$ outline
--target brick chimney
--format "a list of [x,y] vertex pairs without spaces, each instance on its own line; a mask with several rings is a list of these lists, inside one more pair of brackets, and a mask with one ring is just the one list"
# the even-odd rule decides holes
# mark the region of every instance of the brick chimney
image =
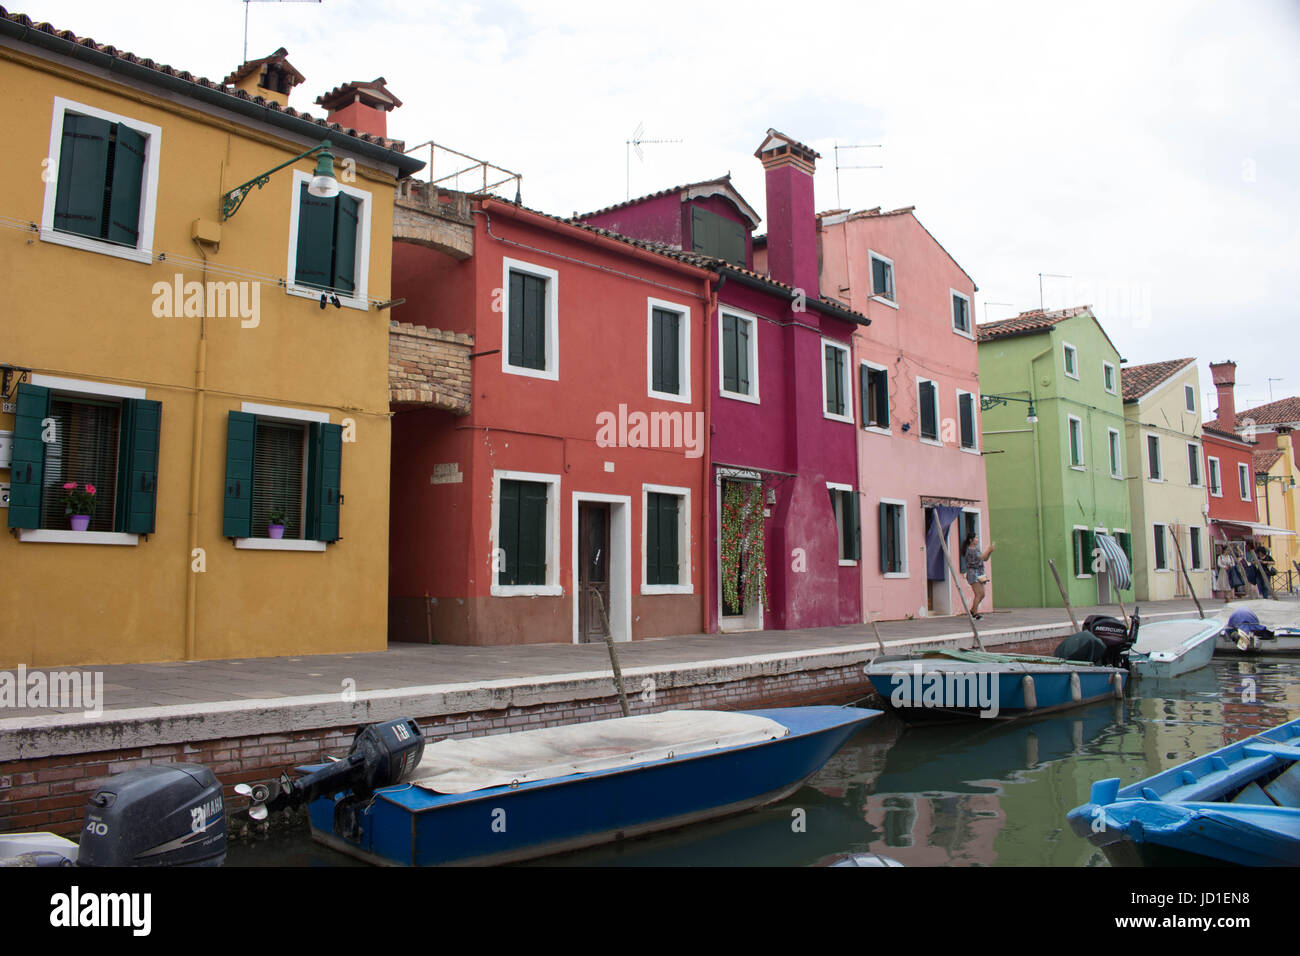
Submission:
[[370,82],[357,81],[344,84],[317,98],[316,103],[328,111],[327,120],[358,131],[387,139],[387,113],[401,106],[402,102],[386,89],[386,81],[382,76]]
[[268,57],[245,62],[223,80],[223,84],[232,86],[252,96],[258,96],[284,107],[288,105],[289,96],[293,88],[304,82],[305,77],[288,62],[286,49],[281,47]]
[[1216,427],[1229,433],[1234,432],[1235,420],[1235,405],[1234,392],[1236,363],[1232,360],[1210,364],[1212,379],[1218,393],[1218,408],[1216,414]]
[[772,278],[803,290],[809,296],[819,296],[818,238],[813,185],[816,159],[821,155],[809,147],[773,129],[768,129],[766,138],[755,154],[765,167],[768,229],[767,236],[767,254],[768,272]]

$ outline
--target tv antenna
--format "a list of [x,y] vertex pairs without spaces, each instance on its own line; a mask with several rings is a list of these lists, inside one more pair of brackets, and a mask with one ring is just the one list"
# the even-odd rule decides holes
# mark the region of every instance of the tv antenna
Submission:
[[653,139],[645,138],[643,122],[639,122],[625,146],[626,170],[626,198],[630,200],[630,161],[631,153],[635,150],[638,160],[643,162],[644,156],[642,145],[653,144],[681,143],[682,139]]
[[1269,401],[1272,402],[1273,400],[1272,383],[1275,381],[1282,381],[1285,379],[1281,377],[1270,377],[1267,379],[1268,385]]
[[840,169],[874,169],[883,168],[883,165],[853,165],[841,166],[838,154],[840,150],[852,150],[874,148],[883,148],[883,144],[861,144],[840,146],[836,140],[834,147],[834,158],[836,185],[836,205],[838,209],[841,205],[840,194],[840,180],[839,173]]
[[988,322],[987,310],[989,305],[1014,308],[1015,307],[1013,303],[1005,302],[995,302],[983,301],[984,315],[984,322]]
[[1060,278],[1072,278],[1072,276],[1060,274],[1054,274],[1042,273],[1038,273],[1040,292],[1040,311],[1044,311],[1043,280],[1044,277]]
[[244,29],[243,59],[240,64],[248,62],[248,37],[249,7],[251,3],[266,3],[277,2],[284,3],[288,2],[307,3],[321,3],[323,0],[242,0],[245,6]]

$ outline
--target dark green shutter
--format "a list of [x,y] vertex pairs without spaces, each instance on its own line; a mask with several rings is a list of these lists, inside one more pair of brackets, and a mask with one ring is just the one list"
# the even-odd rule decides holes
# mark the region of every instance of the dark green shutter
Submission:
[[888,540],[889,534],[887,527],[889,520],[888,504],[882,502],[878,506],[879,543],[880,555],[880,568],[882,573],[890,572],[888,550]]
[[359,217],[359,200],[341,192],[336,198],[337,206],[335,226],[334,261],[334,279],[332,284],[335,289],[341,292],[353,293],[356,289],[355,279],[357,268],[356,258],[358,245]]
[[546,532],[547,486],[543,483],[522,481],[519,496],[519,584],[532,585],[544,585],[546,576]]
[[937,419],[937,413],[935,399],[935,385],[931,382],[921,382],[919,390],[921,405],[921,434],[923,438],[934,439],[938,438]]
[[307,510],[308,524],[306,537],[310,540],[330,542],[340,539],[340,502],[342,426],[337,424],[315,422],[310,424],[308,439],[309,445]]
[[519,514],[520,482],[512,480],[501,480],[499,486],[497,547],[505,557],[499,569],[497,583],[501,585],[513,585],[519,583]]
[[255,441],[256,437],[256,415],[231,410],[228,415],[227,447],[223,518],[223,535],[232,538],[251,538]]
[[661,524],[661,495],[650,492],[647,496],[647,513],[646,526],[647,530],[646,553],[647,569],[646,576],[647,584],[654,585],[665,583],[661,580],[662,570],[661,554],[663,543]]
[[146,136],[118,123],[115,128],[116,140],[113,151],[113,167],[106,236],[108,240],[133,247],[139,244],[140,205],[145,162]]
[[521,273],[511,272],[510,278],[508,327],[508,344],[507,361],[509,365],[523,367],[524,277]]
[[973,396],[969,394],[963,394],[960,400],[961,432],[961,443],[963,447],[974,448],[976,444],[975,439],[975,428]]
[[679,500],[677,496],[650,492],[647,496],[647,540],[646,545],[647,585],[679,585],[679,554],[678,550]]
[[524,333],[523,337],[524,363],[526,367],[541,370],[546,368],[546,344],[545,340],[546,320],[546,280],[536,276],[524,276]]
[[701,207],[692,206],[692,248],[695,252],[720,258],[742,267],[746,265],[746,231],[744,225]]
[[693,251],[707,255],[715,255],[718,244],[716,224],[715,218],[710,216],[707,211],[697,206],[692,206],[692,245]]
[[652,335],[653,350],[652,363],[652,389],[666,394],[680,394],[680,351],[679,347],[680,329],[680,315],[669,311],[654,308]]
[[335,232],[336,200],[313,196],[309,193],[307,184],[303,183],[300,188],[299,213],[295,275],[294,281],[298,284],[323,289],[329,288],[332,282],[333,246]]
[[104,120],[65,112],[53,222],[54,228],[95,238],[102,238],[109,151],[110,124]]
[[876,384],[876,399],[877,425],[882,428],[888,428],[890,424],[888,389],[888,372],[882,369],[875,372]]
[[729,315],[723,315],[723,390],[734,392],[739,391],[739,383],[736,350],[738,335],[737,329],[738,321],[736,317]]
[[846,549],[847,560],[860,560],[861,556],[860,507],[857,493],[851,491],[846,493],[848,504],[848,516],[846,522],[846,534],[848,538],[848,545]]
[[50,391],[44,387],[19,383],[17,391],[17,402],[14,426],[10,497],[8,512],[8,527],[33,529],[40,528],[45,446],[42,440],[43,421],[50,416]]
[[129,533],[150,534],[156,530],[156,498],[160,440],[161,403],[153,400],[126,399],[122,404],[117,485],[117,500],[118,530]]
[[747,395],[750,394],[749,341],[750,337],[750,324],[747,320],[736,319],[737,334],[736,338],[738,391]]

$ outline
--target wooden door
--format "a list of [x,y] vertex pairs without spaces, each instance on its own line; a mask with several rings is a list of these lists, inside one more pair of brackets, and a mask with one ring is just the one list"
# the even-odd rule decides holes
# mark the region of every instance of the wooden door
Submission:
[[610,613],[610,576],[609,571],[610,505],[598,503],[579,503],[579,549],[578,564],[579,638],[581,642],[603,641],[605,632],[605,620]]

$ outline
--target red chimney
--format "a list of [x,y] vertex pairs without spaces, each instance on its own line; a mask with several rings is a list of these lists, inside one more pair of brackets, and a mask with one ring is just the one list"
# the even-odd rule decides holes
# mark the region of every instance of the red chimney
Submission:
[[1235,405],[1234,392],[1236,363],[1232,360],[1210,364],[1212,379],[1218,394],[1218,408],[1216,414],[1216,425],[1220,430],[1233,433],[1235,424]]
[[382,76],[370,82],[358,81],[344,84],[317,98],[316,102],[328,111],[327,120],[358,131],[387,139],[386,113],[403,105],[386,87],[386,81]]
[[813,184],[816,160],[821,155],[809,147],[773,129],[768,129],[766,138],[755,154],[765,167],[768,228],[766,240],[768,269],[771,278],[802,290],[809,296],[819,296],[819,279],[817,229]]

